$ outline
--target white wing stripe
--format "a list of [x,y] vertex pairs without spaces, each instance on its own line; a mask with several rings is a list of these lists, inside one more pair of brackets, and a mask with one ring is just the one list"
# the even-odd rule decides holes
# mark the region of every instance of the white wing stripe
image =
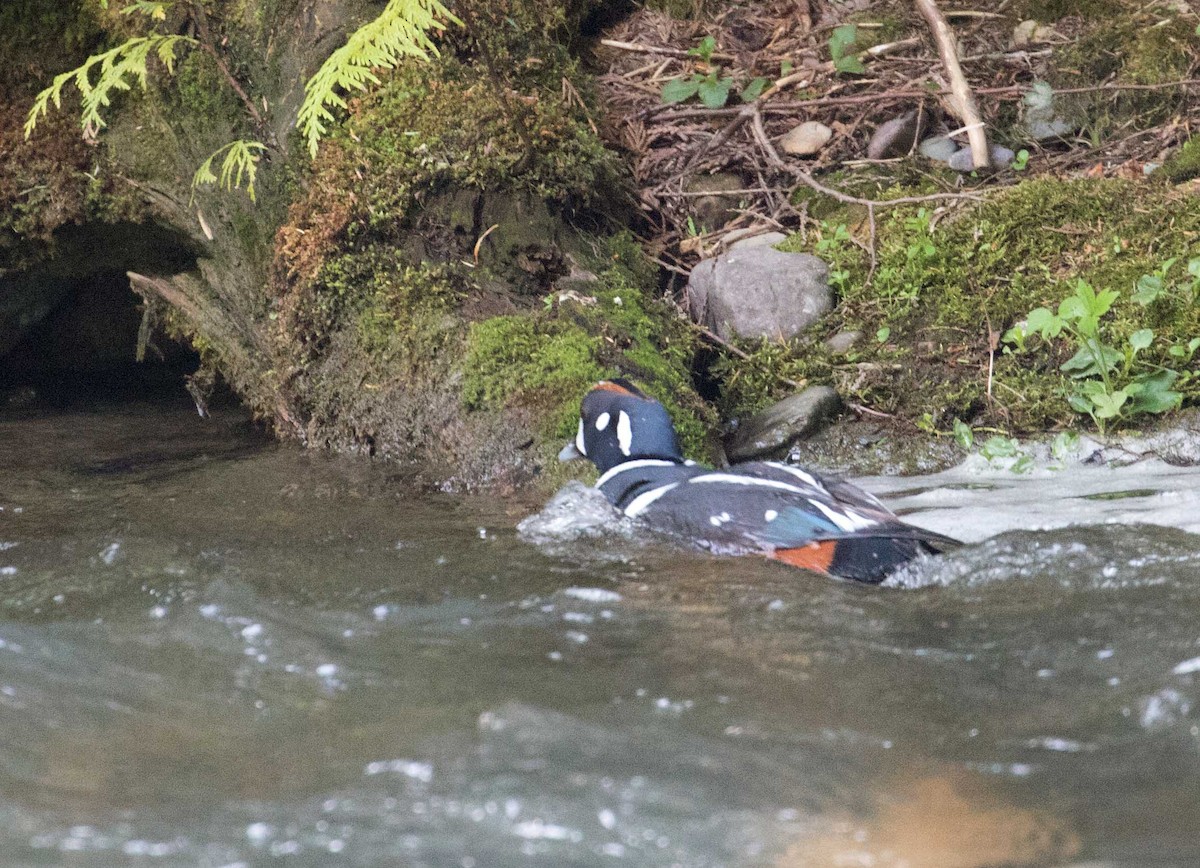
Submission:
[[797,486],[777,481],[722,473],[713,473],[696,476],[690,479],[689,483],[723,483],[772,488],[799,494],[808,494],[812,491],[806,491]]
[[624,510],[625,515],[632,518],[637,516],[663,495],[676,487],[679,483],[672,483],[667,485],[659,487],[643,493],[634,498]]

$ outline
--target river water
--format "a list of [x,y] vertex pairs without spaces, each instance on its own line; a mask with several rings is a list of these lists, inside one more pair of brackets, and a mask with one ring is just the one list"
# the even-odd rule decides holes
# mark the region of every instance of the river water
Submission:
[[[1200,535],[1200,472],[1145,462],[1117,470],[1074,467],[1019,476],[973,463],[936,476],[867,482],[913,520],[972,541],[961,553],[915,565],[885,589],[835,582],[754,558],[724,560],[648,542],[614,527],[516,529],[528,506],[418,491],[397,466],[301,452],[268,443],[233,412],[203,422],[188,407],[131,404],[0,416],[0,865],[845,866],[1200,865]],[[577,489],[558,499],[583,516],[594,504]]]

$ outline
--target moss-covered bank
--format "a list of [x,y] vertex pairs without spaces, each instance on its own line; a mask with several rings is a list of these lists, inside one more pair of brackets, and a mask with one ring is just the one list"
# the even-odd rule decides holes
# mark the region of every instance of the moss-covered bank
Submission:
[[[1200,398],[1195,362],[1169,353],[1200,333],[1200,309],[1191,292],[1186,263],[1200,253],[1200,204],[1191,186],[1175,187],[1160,181],[1046,179],[1028,181],[989,196],[985,202],[946,215],[910,206],[887,212],[879,221],[877,266],[872,274],[868,254],[853,242],[845,224],[826,221],[819,232],[790,238],[787,249],[814,251],[831,260],[841,303],[807,341],[753,346],[750,360],[725,362],[725,409],[733,414],[756,408],[785,391],[778,378],[832,383],[850,400],[928,427],[946,429],[955,420],[1027,433],[1086,422],[1069,408],[1066,399],[1067,378],[1058,367],[1076,351],[1067,341],[1031,342],[1023,353],[1001,337],[1037,306],[1056,308],[1080,277],[1099,290],[1112,289],[1121,295],[1101,324],[1111,344],[1120,344],[1138,329],[1153,328],[1157,337],[1143,357],[1147,363],[1174,368],[1182,374],[1176,384],[1188,404]],[[1166,283],[1173,288],[1146,307],[1132,301],[1138,278],[1158,271],[1174,258]],[[844,353],[830,350],[824,340],[847,329],[862,332],[862,338]]]

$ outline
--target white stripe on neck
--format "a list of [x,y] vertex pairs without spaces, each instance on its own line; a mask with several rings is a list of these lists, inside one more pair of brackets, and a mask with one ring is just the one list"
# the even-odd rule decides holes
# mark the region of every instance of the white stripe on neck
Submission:
[[595,485],[598,489],[619,473],[628,470],[645,467],[658,466],[675,466],[676,462],[658,459],[637,459],[624,462],[613,467],[600,476]]

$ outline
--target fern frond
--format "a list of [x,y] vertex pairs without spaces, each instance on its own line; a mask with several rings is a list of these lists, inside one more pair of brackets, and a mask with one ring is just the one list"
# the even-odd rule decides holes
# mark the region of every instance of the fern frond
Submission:
[[[153,20],[165,21],[167,12],[173,4],[170,0],[136,0],[133,3],[121,10],[121,14],[126,15],[137,13],[145,14]],[[107,9],[107,2],[102,5]]]
[[[129,90],[132,86],[127,77],[135,79],[144,91],[147,86],[149,54],[153,51],[169,72],[173,73],[176,47],[180,44],[195,44],[197,40],[181,35],[154,35],[131,38],[106,52],[88,57],[79,67],[56,76],[51,85],[37,95],[24,125],[25,139],[29,138],[35,128],[39,118],[49,113],[51,100],[57,110],[61,108],[62,91],[68,82],[74,82],[82,97],[81,125],[85,133],[93,133],[106,125],[100,113],[101,109],[109,106],[113,92]],[[93,85],[91,78],[92,72],[98,65],[100,74]]]
[[[229,143],[208,156],[194,174],[192,184],[193,195],[198,186],[217,184],[225,190],[239,189],[245,179],[247,194],[252,202],[256,201],[255,183],[257,167],[262,152],[266,150],[266,145],[260,142],[239,139]],[[221,165],[219,177],[213,170],[213,164],[224,151],[225,155]]]
[[427,60],[438,52],[429,35],[430,31],[444,29],[446,22],[462,24],[439,0],[389,0],[388,5],[378,17],[352,33],[345,45],[335,51],[305,85],[305,96],[298,113],[297,122],[307,141],[310,154],[315,158],[319,141],[328,130],[327,123],[335,120],[329,106],[343,108],[347,105],[338,92],[353,89],[366,90],[368,85],[380,83],[372,71],[377,68],[392,69],[405,57],[415,57]]

